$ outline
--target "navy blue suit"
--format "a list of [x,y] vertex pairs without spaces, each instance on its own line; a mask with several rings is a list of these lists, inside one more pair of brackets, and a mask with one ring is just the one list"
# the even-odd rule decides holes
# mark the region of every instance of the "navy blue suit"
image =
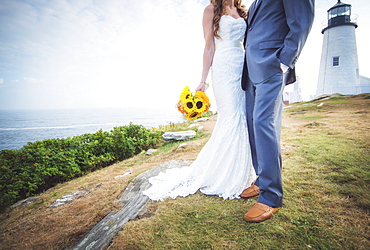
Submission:
[[[242,88],[246,91],[247,109],[247,120],[254,167],[258,176],[255,184],[261,189],[258,201],[272,207],[282,207],[283,192],[281,176],[281,161],[280,138],[281,122],[283,102],[282,97],[284,86],[295,81],[295,64],[305,43],[314,19],[314,0],[259,0],[257,4],[254,2],[249,9],[247,22],[248,24],[245,41],[245,61],[242,80]],[[283,73],[280,67],[281,63],[289,67],[287,72]]]

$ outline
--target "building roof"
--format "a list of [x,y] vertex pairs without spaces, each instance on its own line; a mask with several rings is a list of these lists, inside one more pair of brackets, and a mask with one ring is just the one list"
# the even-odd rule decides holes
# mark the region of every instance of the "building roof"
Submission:
[[333,9],[336,8],[340,7],[341,6],[351,6],[351,4],[347,4],[342,2],[339,0],[338,1],[333,7],[331,7],[328,11],[328,12]]

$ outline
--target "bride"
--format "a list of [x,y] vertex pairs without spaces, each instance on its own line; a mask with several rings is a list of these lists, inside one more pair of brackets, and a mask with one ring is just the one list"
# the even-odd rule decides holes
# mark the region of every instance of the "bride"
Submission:
[[203,28],[205,40],[205,46],[203,58],[203,68],[201,81],[196,90],[205,91],[207,86],[206,81],[210,69],[214,94],[218,110],[218,118],[211,137],[199,154],[196,160],[189,166],[180,168],[170,169],[148,180],[153,185],[142,193],[152,200],[162,200],[168,197],[175,198],[179,196],[184,197],[199,190],[206,195],[216,195],[225,199],[240,198],[240,194],[255,180],[256,176],[252,164],[246,120],[245,94],[241,87],[241,78],[244,59],[244,51],[243,42],[246,29],[246,22],[247,14],[240,0],[211,0],[211,4],[205,8],[203,19]]

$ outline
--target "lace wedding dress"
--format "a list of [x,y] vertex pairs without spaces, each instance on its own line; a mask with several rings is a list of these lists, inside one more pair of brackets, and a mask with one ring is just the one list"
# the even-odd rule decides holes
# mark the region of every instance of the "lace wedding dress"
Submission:
[[179,168],[170,169],[148,180],[153,185],[142,193],[152,200],[162,200],[168,197],[175,198],[179,196],[184,197],[199,190],[203,193],[209,195],[216,195],[225,199],[239,198],[240,193],[255,180],[255,173],[252,164],[245,113],[245,94],[241,87],[241,78],[244,56],[243,40],[247,23],[242,18],[236,19],[228,15],[222,15],[220,22],[219,34],[222,39],[215,39],[216,50],[214,56],[212,67],[212,84],[218,110],[218,118],[211,137],[199,154],[197,158],[190,166]]

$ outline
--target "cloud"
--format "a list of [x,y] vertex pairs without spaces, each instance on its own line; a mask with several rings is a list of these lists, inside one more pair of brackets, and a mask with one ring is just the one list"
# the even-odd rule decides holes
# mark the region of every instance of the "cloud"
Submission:
[[44,82],[44,80],[37,79],[32,77],[28,77],[24,78],[24,79],[26,83],[35,84],[42,82]]
[[4,79],[1,79],[0,77],[0,84],[3,84],[4,83]]
[[[203,42],[201,19],[204,6],[199,0],[187,1],[177,1],[169,0],[117,1],[111,0],[100,2],[89,0],[73,2],[67,1],[42,1],[32,5],[26,2],[17,0],[13,1],[6,0],[0,3],[0,23],[7,23],[2,31],[7,35],[2,37],[4,52],[0,56],[0,73],[7,71],[11,77],[9,81],[21,78],[20,84],[43,84],[43,89],[35,88],[28,90],[41,98],[49,98],[44,93],[56,92],[66,102],[59,105],[127,106],[136,101],[138,93],[142,101],[136,105],[146,105],[154,101],[169,106],[176,102],[178,94],[184,86],[198,83],[200,77]],[[157,98],[165,92],[168,98]]]
[[[1,98],[7,93],[12,101],[20,97],[19,103],[26,101],[28,107],[33,100],[39,100],[34,106],[63,107],[130,106],[133,104],[145,106],[154,104],[169,108],[176,103],[178,95],[185,86],[195,88],[201,76],[203,47],[202,16],[205,5],[209,4],[209,0],[132,0],[118,1],[114,0],[100,1],[89,0],[73,1],[52,1],[42,0],[34,2],[18,0],[0,0],[0,39],[0,78],[4,81],[0,95],[0,105],[11,106]],[[297,70],[301,72],[302,85],[311,87],[317,85],[315,77],[318,70],[322,39],[320,22],[326,18],[326,10],[334,4],[333,0],[317,3],[317,22],[313,28],[298,63]],[[368,51],[363,33],[358,34],[358,48]],[[367,16],[363,14],[359,19],[359,27],[356,31],[365,31]],[[355,3],[353,9],[360,10],[359,3]],[[358,54],[366,59],[369,52]],[[245,5],[249,6],[252,0],[244,0]],[[16,95],[18,86],[23,95]],[[301,92],[309,93],[308,88]],[[364,67],[360,61],[360,70]],[[208,92],[212,100],[212,91]]]

